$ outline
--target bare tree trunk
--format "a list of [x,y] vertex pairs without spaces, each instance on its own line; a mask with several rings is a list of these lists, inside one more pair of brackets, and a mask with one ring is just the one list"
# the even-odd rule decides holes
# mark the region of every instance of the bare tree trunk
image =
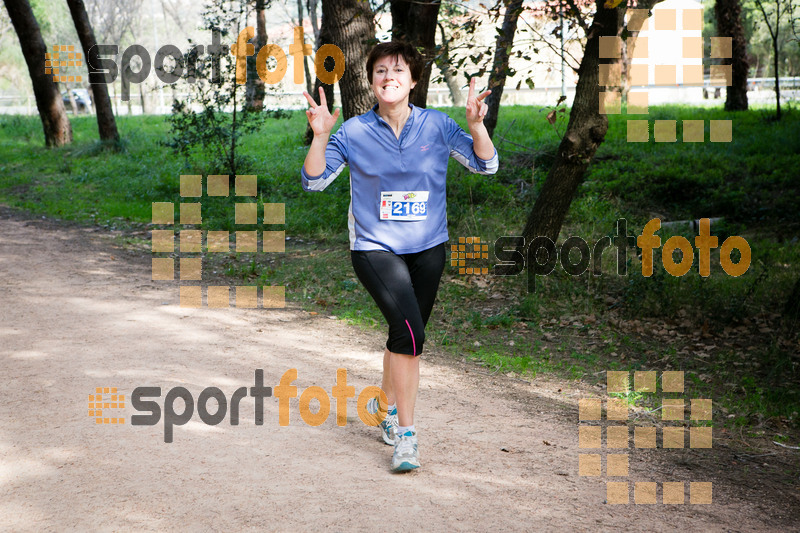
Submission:
[[73,94],[71,88],[69,87],[65,84],[68,99],[70,103],[70,106],[72,110],[74,115],[76,116],[79,114],[79,110]]
[[636,37],[637,39],[639,31],[629,31],[630,35],[629,40],[623,41],[619,60],[622,79],[622,84],[620,88],[621,97],[621,101],[627,103],[628,94],[631,89],[630,69],[632,62],[632,57],[634,52]]
[[[83,0],[66,0],[68,4],[87,64],[99,65],[99,57],[96,40]],[[95,107],[99,138],[104,141],[120,141],[106,83],[92,84],[92,100]],[[144,113],[144,101],[142,104]]]
[[747,87],[748,64],[746,56],[746,42],[741,19],[741,5],[739,0],[716,0],[715,7],[715,16],[717,24],[717,33],[721,36],[730,36],[732,40],[732,58],[723,60],[723,64],[732,64],[732,85],[727,87],[726,94],[725,110],[730,111],[748,110]]
[[450,93],[453,106],[458,107],[463,107],[465,103],[465,99],[461,92],[457,77],[450,64],[451,60],[449,50],[450,43],[445,33],[444,28],[441,24],[437,23],[440,32],[440,36],[442,44],[441,52],[437,57],[435,61],[437,66],[442,73],[444,77]]
[[142,110],[142,115],[146,114],[147,113],[146,108],[145,97],[144,93],[143,84],[139,84],[140,102]]
[[375,101],[364,67],[369,53],[375,41],[375,29],[373,13],[367,0],[322,0],[323,24],[327,24],[327,32],[331,40],[343,51],[347,67],[339,83],[341,94],[343,120],[365,113],[374,105]]
[[789,317],[794,318],[800,318],[800,278],[798,278],[794,284],[790,294],[784,306],[784,314]]
[[[636,42],[642,26],[647,18],[643,16],[631,16],[627,26],[628,34],[628,38],[623,40],[620,61],[623,84],[621,88],[621,96],[623,101],[627,102],[627,96],[631,88],[630,70],[632,61],[635,53]],[[664,0],[639,0],[636,6],[639,14],[650,11],[655,5]]]
[[[303,63],[305,75],[306,87],[307,92],[311,93],[313,90],[313,83],[308,63],[308,58],[303,54]],[[298,26],[303,27],[303,18],[304,20],[303,11],[303,0],[297,0],[298,14]]]
[[414,46],[423,48],[423,56],[425,60],[425,66],[421,78],[411,93],[408,101],[418,107],[426,107],[428,89],[432,66],[435,55],[435,35],[441,0],[390,0],[392,19],[392,40],[405,40]]
[[447,67],[442,71],[451,96],[452,104],[455,107],[464,107],[465,103],[465,98],[462,93],[457,78],[453,73],[452,69]]
[[779,75],[779,55],[780,51],[779,46],[780,22],[781,24],[780,14],[781,0],[776,0],[775,5],[775,26],[772,25],[763,4],[763,0],[756,0],[756,4],[762,14],[765,23],[771,36],[773,52],[773,60],[775,81],[776,103],[776,119],[780,121],[781,117]]
[[[321,86],[325,94],[328,110],[333,113],[334,94],[333,85],[323,84],[317,76],[314,86],[314,91],[310,94],[317,104],[320,104],[319,91]],[[317,50],[324,44],[333,44],[330,34],[330,26],[328,19],[334,15],[328,13],[323,9],[321,20],[320,29],[316,42]],[[304,141],[306,145],[310,145],[313,139],[313,131],[308,123],[306,123],[306,131]],[[332,68],[333,59],[328,59],[325,64],[325,68]],[[346,72],[349,69],[345,68]]]
[[48,51],[43,40],[39,27],[30,5],[27,0],[3,0],[18,38],[27,64],[33,87],[34,93],[43,127],[47,147],[58,147],[72,142],[73,138],[71,126],[57,85],[53,80],[52,74],[45,74],[45,55]]
[[[775,81],[776,103],[776,120],[781,120],[780,88],[779,83],[779,53],[778,32],[776,28],[776,33],[772,40],[773,46],[773,57]],[[779,19],[776,24],[776,27],[780,24]]]
[[[95,101],[94,90],[91,84],[87,87],[87,91],[90,97],[90,104],[88,110],[89,113],[96,114]],[[109,105],[111,105],[110,102],[109,100]]]
[[465,98],[462,93],[456,75],[454,75],[453,70],[447,65],[441,65],[440,68],[442,71],[444,77],[450,93],[452,104],[455,107],[463,107],[465,104]]
[[[638,19],[634,28],[629,22],[628,27],[628,38],[623,40],[619,62],[622,79],[622,84],[620,88],[621,100],[627,103],[627,98],[631,88],[631,75],[630,75],[632,60],[635,54],[636,43],[641,26]],[[655,2],[650,0],[646,0],[652,5],[642,7],[649,10]]]
[[319,39],[320,29],[317,18],[317,0],[307,0],[308,4],[308,11],[310,18],[311,25],[314,33],[315,45],[316,45]]
[[523,9],[523,0],[505,0],[506,7],[501,30],[497,37],[493,65],[489,80],[488,88],[493,92],[485,98],[488,106],[488,110],[484,120],[489,136],[492,137],[498,118],[500,104],[509,68],[509,54],[513,45],[514,35],[516,31],[518,19]]
[[263,108],[266,91],[265,83],[258,74],[256,66],[256,57],[263,46],[267,45],[267,39],[265,11],[268,2],[265,0],[257,0],[255,8],[256,16],[256,30],[254,40],[254,55],[247,57],[247,76],[245,98],[246,106],[252,110],[260,112]]
[[523,234],[526,243],[538,236],[545,236],[556,241],[574,195],[584,176],[585,171],[606,134],[608,127],[607,116],[599,114],[599,37],[604,36],[619,36],[627,3],[622,3],[616,8],[610,9],[604,8],[604,0],[596,0],[597,11],[587,34],[587,41],[578,72],[579,77],[566,133],[559,146],[554,163],[551,168],[528,218]]
[[[236,158],[235,154],[236,150],[236,140],[237,118],[237,99],[238,87],[234,83],[232,91],[232,111],[231,134],[230,139],[229,164],[229,168],[232,175],[236,175]],[[237,34],[241,31],[238,27],[237,29]]]

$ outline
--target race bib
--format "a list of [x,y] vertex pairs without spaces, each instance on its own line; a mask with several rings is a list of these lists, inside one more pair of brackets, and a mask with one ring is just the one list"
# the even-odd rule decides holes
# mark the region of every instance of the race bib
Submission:
[[425,220],[427,215],[429,191],[382,191],[380,205],[380,220],[411,221]]

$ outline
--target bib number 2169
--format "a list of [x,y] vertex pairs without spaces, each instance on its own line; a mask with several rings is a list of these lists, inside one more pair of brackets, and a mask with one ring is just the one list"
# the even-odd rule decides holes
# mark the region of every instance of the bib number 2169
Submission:
[[409,221],[422,220],[426,219],[428,212],[428,191],[384,191],[381,193],[380,220],[402,220]]

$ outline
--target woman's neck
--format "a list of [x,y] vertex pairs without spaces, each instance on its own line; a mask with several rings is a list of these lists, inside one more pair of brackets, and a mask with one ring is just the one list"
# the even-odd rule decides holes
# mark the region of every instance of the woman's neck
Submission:
[[410,116],[411,110],[407,101],[408,100],[394,104],[379,104],[378,113],[392,128],[398,138],[403,127]]

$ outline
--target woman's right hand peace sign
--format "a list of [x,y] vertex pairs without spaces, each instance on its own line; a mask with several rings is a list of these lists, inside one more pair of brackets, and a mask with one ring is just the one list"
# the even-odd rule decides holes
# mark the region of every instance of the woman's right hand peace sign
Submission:
[[315,135],[329,135],[340,114],[340,109],[336,109],[332,116],[328,109],[326,97],[323,88],[320,86],[320,105],[317,104],[307,91],[303,91],[303,94],[309,103],[311,107],[305,111],[310,125]]

